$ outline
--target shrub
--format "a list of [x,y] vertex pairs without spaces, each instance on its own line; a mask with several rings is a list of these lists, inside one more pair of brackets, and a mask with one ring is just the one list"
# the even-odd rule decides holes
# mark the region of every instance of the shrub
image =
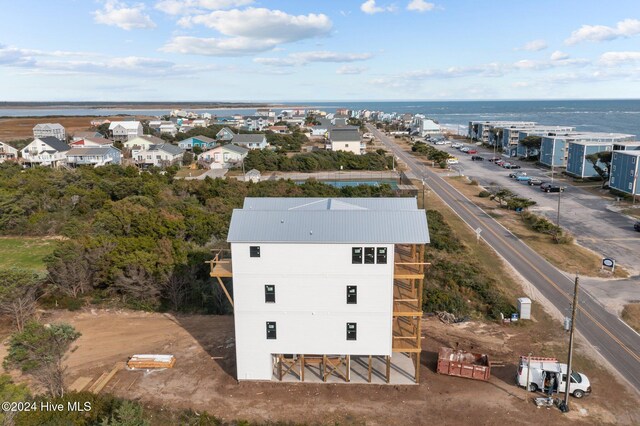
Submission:
[[447,168],[447,164],[446,161],[440,161],[439,163],[439,167],[443,169],[446,169]]
[[486,198],[491,196],[491,194],[490,192],[486,190],[483,190],[479,192],[478,197],[482,198]]
[[480,185],[479,184],[477,180],[473,179],[471,181],[470,179],[469,185],[476,186]]

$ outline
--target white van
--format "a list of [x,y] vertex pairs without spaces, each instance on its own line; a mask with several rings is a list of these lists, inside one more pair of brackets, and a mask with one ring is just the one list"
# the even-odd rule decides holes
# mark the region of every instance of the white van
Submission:
[[[521,356],[516,381],[519,386],[526,387],[528,379],[529,383],[529,390],[533,392],[540,391],[547,393],[548,391],[549,383],[554,383],[553,392],[565,392],[567,376],[567,365],[560,363],[554,358],[533,357]],[[569,389],[569,393],[576,398],[580,398],[591,393],[591,388],[589,379],[584,374],[572,371]],[[529,374],[528,372],[528,365],[532,366]]]
[[455,157],[451,157],[446,160],[446,162],[448,165],[459,164],[459,160]]

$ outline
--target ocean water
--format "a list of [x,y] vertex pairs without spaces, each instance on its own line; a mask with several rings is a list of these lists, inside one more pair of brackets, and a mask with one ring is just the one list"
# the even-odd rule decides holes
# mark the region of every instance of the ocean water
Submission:
[[[437,101],[419,102],[415,101],[403,102],[307,102],[283,103],[287,105],[321,109],[332,112],[339,108],[361,110],[365,109],[378,111],[415,114],[422,113],[437,121],[442,125],[465,132],[469,121],[474,120],[499,120],[534,121],[544,125],[556,125],[575,126],[579,131],[614,132],[640,135],[640,100],[554,100],[550,101]],[[169,110],[151,109],[122,109],[100,108],[48,108],[0,108],[0,116],[92,115],[99,116],[123,114],[159,116],[167,114]],[[199,112],[208,112],[221,116],[236,114],[248,115],[254,113],[255,109],[243,109],[195,110]]]

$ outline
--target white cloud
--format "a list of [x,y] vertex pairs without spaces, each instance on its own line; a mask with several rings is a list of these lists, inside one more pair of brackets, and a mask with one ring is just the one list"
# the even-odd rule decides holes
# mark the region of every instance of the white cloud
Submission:
[[221,38],[202,38],[187,36],[179,36],[173,38],[160,49],[161,51],[173,53],[191,54],[209,56],[239,56],[250,55],[272,49],[276,45],[269,40],[258,41],[245,37]]
[[617,39],[618,38],[626,38],[640,34],[640,20],[634,19],[627,19],[618,22],[615,27],[611,27],[602,25],[584,25],[576,31],[573,31],[569,38],[565,39],[565,44],[571,45],[586,41],[597,42]]
[[368,0],[362,3],[360,7],[361,11],[367,14],[373,14],[385,12],[390,12],[396,9],[393,5],[382,7],[376,5],[376,0]]
[[361,61],[369,59],[373,56],[369,53],[343,53],[327,51],[311,51],[307,52],[298,52],[290,54],[286,57],[282,58],[255,58],[253,62],[271,66],[301,66],[309,63],[316,62],[343,63]]
[[341,67],[336,70],[336,74],[345,75],[352,75],[361,74],[367,70],[367,68],[365,67],[361,67],[349,65],[346,65]]
[[563,52],[556,50],[551,54],[550,59],[552,61],[557,61],[569,59],[570,55],[564,52]]
[[95,22],[101,24],[120,27],[125,30],[154,28],[156,25],[147,14],[143,13],[145,8],[144,4],[138,4],[130,6],[117,0],[106,0],[103,9],[94,11],[93,13]]
[[[228,38],[201,38],[181,36],[175,37],[166,44],[161,50],[169,52],[189,53],[205,55],[237,56],[248,55],[273,49],[281,44],[328,35],[332,27],[331,21],[325,14],[291,15],[281,11],[261,8],[249,8],[242,10],[216,11],[206,14],[182,17],[178,23],[184,26],[202,25],[216,30]],[[190,43],[196,44],[190,47]]]
[[606,52],[601,55],[599,61],[602,64],[606,66],[613,66],[628,63],[632,64],[635,63],[640,62],[640,51],[613,51],[609,52]]
[[515,49],[516,50],[531,51],[538,51],[546,49],[548,46],[545,40],[539,39],[535,40],[533,40],[528,42],[524,45],[520,47]]
[[162,0],[156,3],[155,8],[165,13],[172,15],[191,15],[199,13],[204,10],[222,10],[237,7],[246,6],[254,3],[254,0]]
[[427,12],[432,10],[436,7],[434,3],[427,2],[424,0],[411,0],[407,6],[407,10],[421,12]]
[[530,82],[526,82],[520,81],[518,82],[514,82],[511,86],[514,88],[526,88],[531,86],[532,85]]

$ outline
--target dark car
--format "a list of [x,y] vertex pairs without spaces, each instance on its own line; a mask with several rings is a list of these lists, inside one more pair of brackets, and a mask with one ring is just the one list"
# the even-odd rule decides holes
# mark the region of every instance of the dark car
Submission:
[[532,186],[535,185],[541,185],[543,183],[540,179],[536,178],[532,178],[528,181],[528,185]]
[[511,163],[505,168],[512,169],[520,169],[521,167],[521,166]]
[[564,188],[554,184],[548,183],[544,183],[540,185],[541,192],[542,191],[547,193],[551,193],[564,192]]
[[500,160],[500,157],[493,157],[487,160],[490,162],[496,162]]
[[509,174],[509,178],[517,178],[519,176],[525,176],[528,174],[525,172],[513,172]]
[[635,222],[634,226],[634,230],[640,232],[640,221],[636,221],[638,222]]
[[484,157],[475,155],[474,154],[471,158],[472,161],[483,161],[484,159]]

